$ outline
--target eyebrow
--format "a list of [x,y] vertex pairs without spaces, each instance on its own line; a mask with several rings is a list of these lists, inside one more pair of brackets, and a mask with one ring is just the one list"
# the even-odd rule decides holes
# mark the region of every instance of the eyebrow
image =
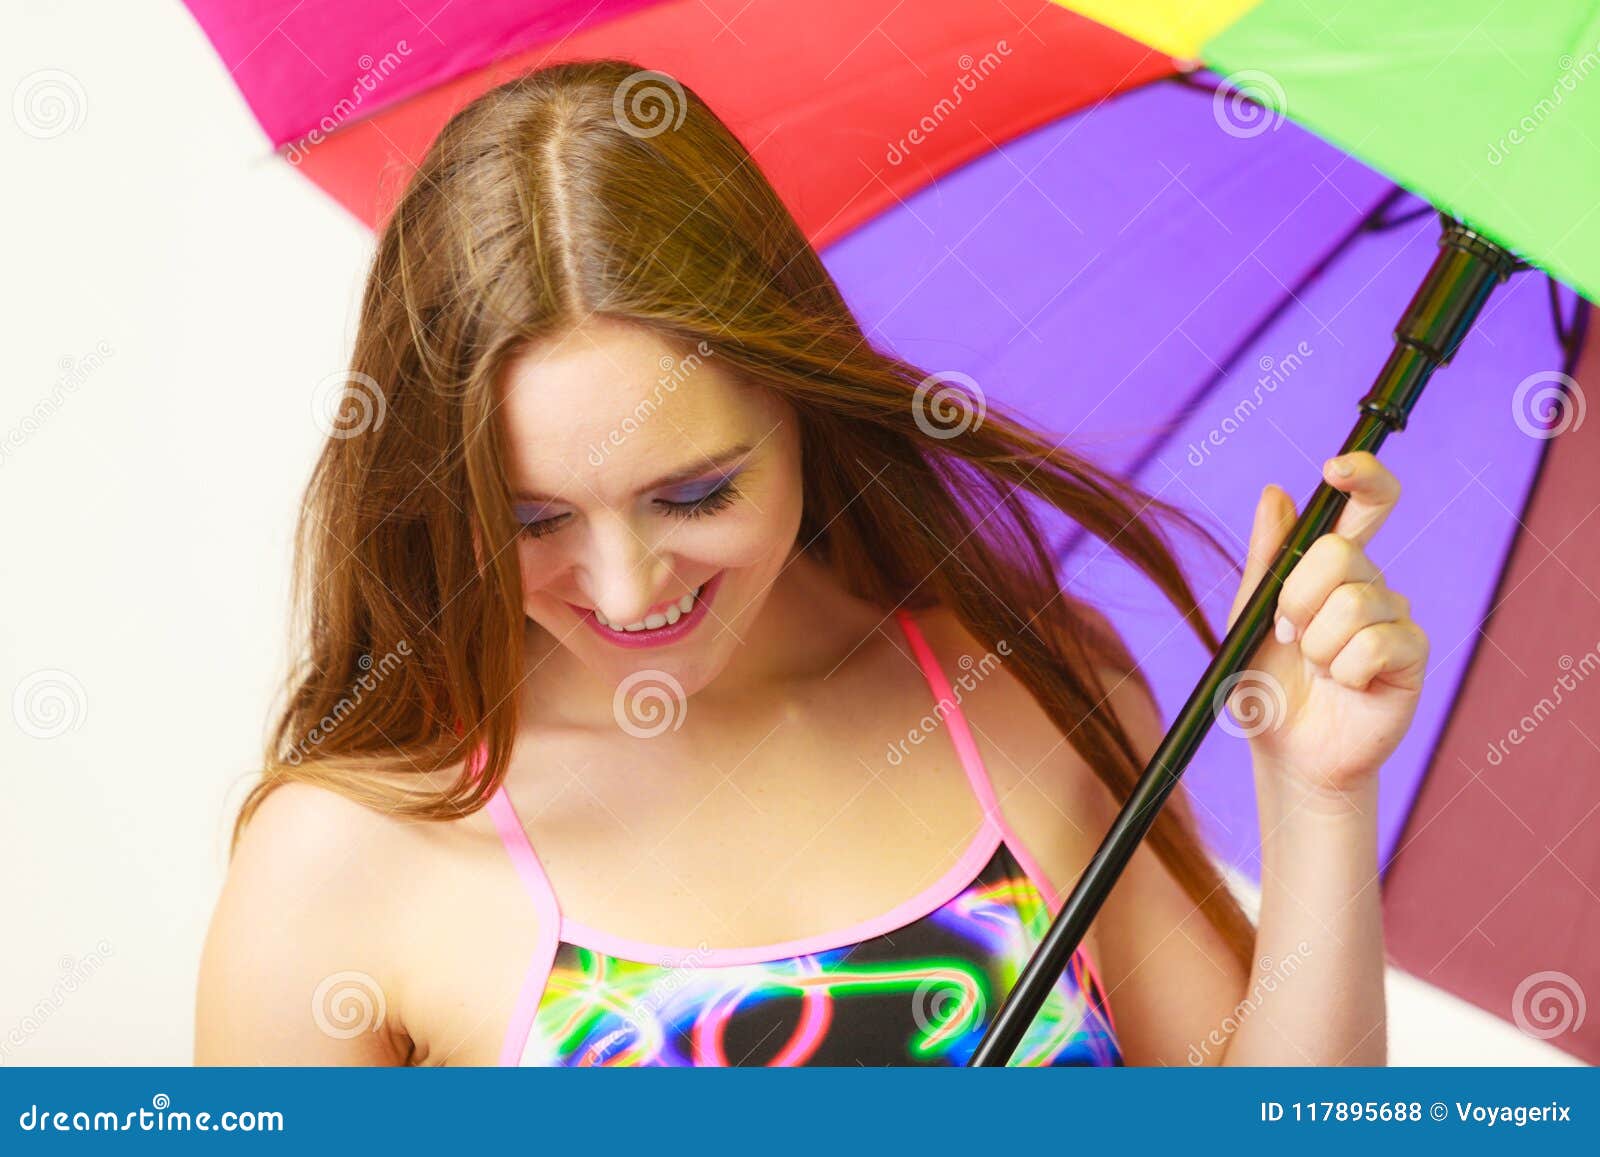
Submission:
[[[723,450],[707,455],[658,479],[641,489],[642,493],[697,479],[707,473],[748,455],[755,448],[751,442],[741,442]],[[520,503],[532,503],[545,504],[556,503],[562,500],[524,490],[518,490],[513,495],[513,501]]]

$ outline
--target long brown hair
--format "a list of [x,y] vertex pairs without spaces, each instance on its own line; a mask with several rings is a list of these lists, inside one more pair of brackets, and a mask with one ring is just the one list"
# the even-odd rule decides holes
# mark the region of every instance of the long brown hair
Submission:
[[[779,392],[798,416],[805,486],[799,544],[855,595],[885,608],[948,606],[977,640],[1009,642],[1007,665],[1120,802],[1144,767],[1106,701],[1097,667],[1144,679],[1099,614],[1061,589],[1040,505],[1053,507],[1118,552],[1162,590],[1213,652],[1219,644],[1154,518],[1176,520],[1228,555],[1197,522],[1049,441],[992,405],[973,421],[977,398],[871,345],[812,246],[737,138],[689,88],[623,60],[552,65],[489,91],[456,113],[436,139],[379,233],[340,411],[310,481],[296,543],[295,624],[308,642],[266,752],[264,776],[244,802],[234,828],[234,842],[265,795],[286,780],[311,781],[393,814],[444,820],[477,810],[503,780],[512,749],[525,620],[504,449],[494,417],[496,376],[518,350],[594,313],[648,327],[668,340],[710,349],[743,378]],[[1147,837],[1158,856],[1245,963],[1255,931],[1208,857],[1181,789],[1170,796]],[[466,756],[482,744],[488,753],[482,776],[465,771]]]

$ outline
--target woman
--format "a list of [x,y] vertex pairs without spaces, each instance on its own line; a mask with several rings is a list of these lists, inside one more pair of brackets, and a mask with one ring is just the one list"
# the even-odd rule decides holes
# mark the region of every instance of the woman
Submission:
[[[1073,518],[1140,569],[1217,645],[1153,518],[1196,524],[992,409],[978,421],[922,371],[871,347],[817,256],[738,141],[693,93],[676,90],[669,124],[637,125],[623,96],[644,77],[632,63],[609,61],[552,66],[483,95],[444,128],[383,229],[364,296],[347,397],[363,407],[328,439],[307,496],[299,546],[307,644],[258,783],[237,818],[234,855],[201,960],[196,1059],[205,1064],[962,1064],[1165,730],[1135,662],[1102,616],[1059,590],[1040,503]],[[1369,454],[1325,477],[1352,496],[1338,524],[1297,565],[1280,599],[1280,632],[1257,653],[1254,678],[1273,683],[1283,711],[1249,732],[1264,840],[1260,929],[1243,914],[1200,841],[1187,797],[1175,791],[1014,1060],[1030,1064],[1382,1064],[1385,1034],[1375,829],[1376,772],[1410,724],[1428,642],[1362,549],[1397,500],[1396,479]],[[1268,485],[1260,501],[1235,615],[1296,516],[1286,492]]]

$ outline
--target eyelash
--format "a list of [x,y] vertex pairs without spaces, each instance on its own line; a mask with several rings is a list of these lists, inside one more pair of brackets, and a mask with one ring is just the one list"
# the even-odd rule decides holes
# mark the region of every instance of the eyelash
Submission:
[[[699,499],[688,502],[673,502],[657,500],[667,514],[675,518],[690,519],[711,515],[728,507],[738,497],[739,493],[731,479]],[[529,538],[538,538],[552,533],[559,528],[566,515],[523,524],[520,533]]]

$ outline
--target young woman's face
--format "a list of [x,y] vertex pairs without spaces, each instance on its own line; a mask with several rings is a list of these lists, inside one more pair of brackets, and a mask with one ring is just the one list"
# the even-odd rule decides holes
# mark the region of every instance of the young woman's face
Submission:
[[518,542],[525,613],[601,678],[612,683],[645,669],[667,672],[691,694],[714,678],[743,639],[795,546],[801,514],[800,446],[791,410],[774,394],[742,384],[709,347],[679,348],[644,329],[596,317],[558,338],[530,347],[509,365],[501,383],[501,419],[506,426],[514,515],[523,526]]

